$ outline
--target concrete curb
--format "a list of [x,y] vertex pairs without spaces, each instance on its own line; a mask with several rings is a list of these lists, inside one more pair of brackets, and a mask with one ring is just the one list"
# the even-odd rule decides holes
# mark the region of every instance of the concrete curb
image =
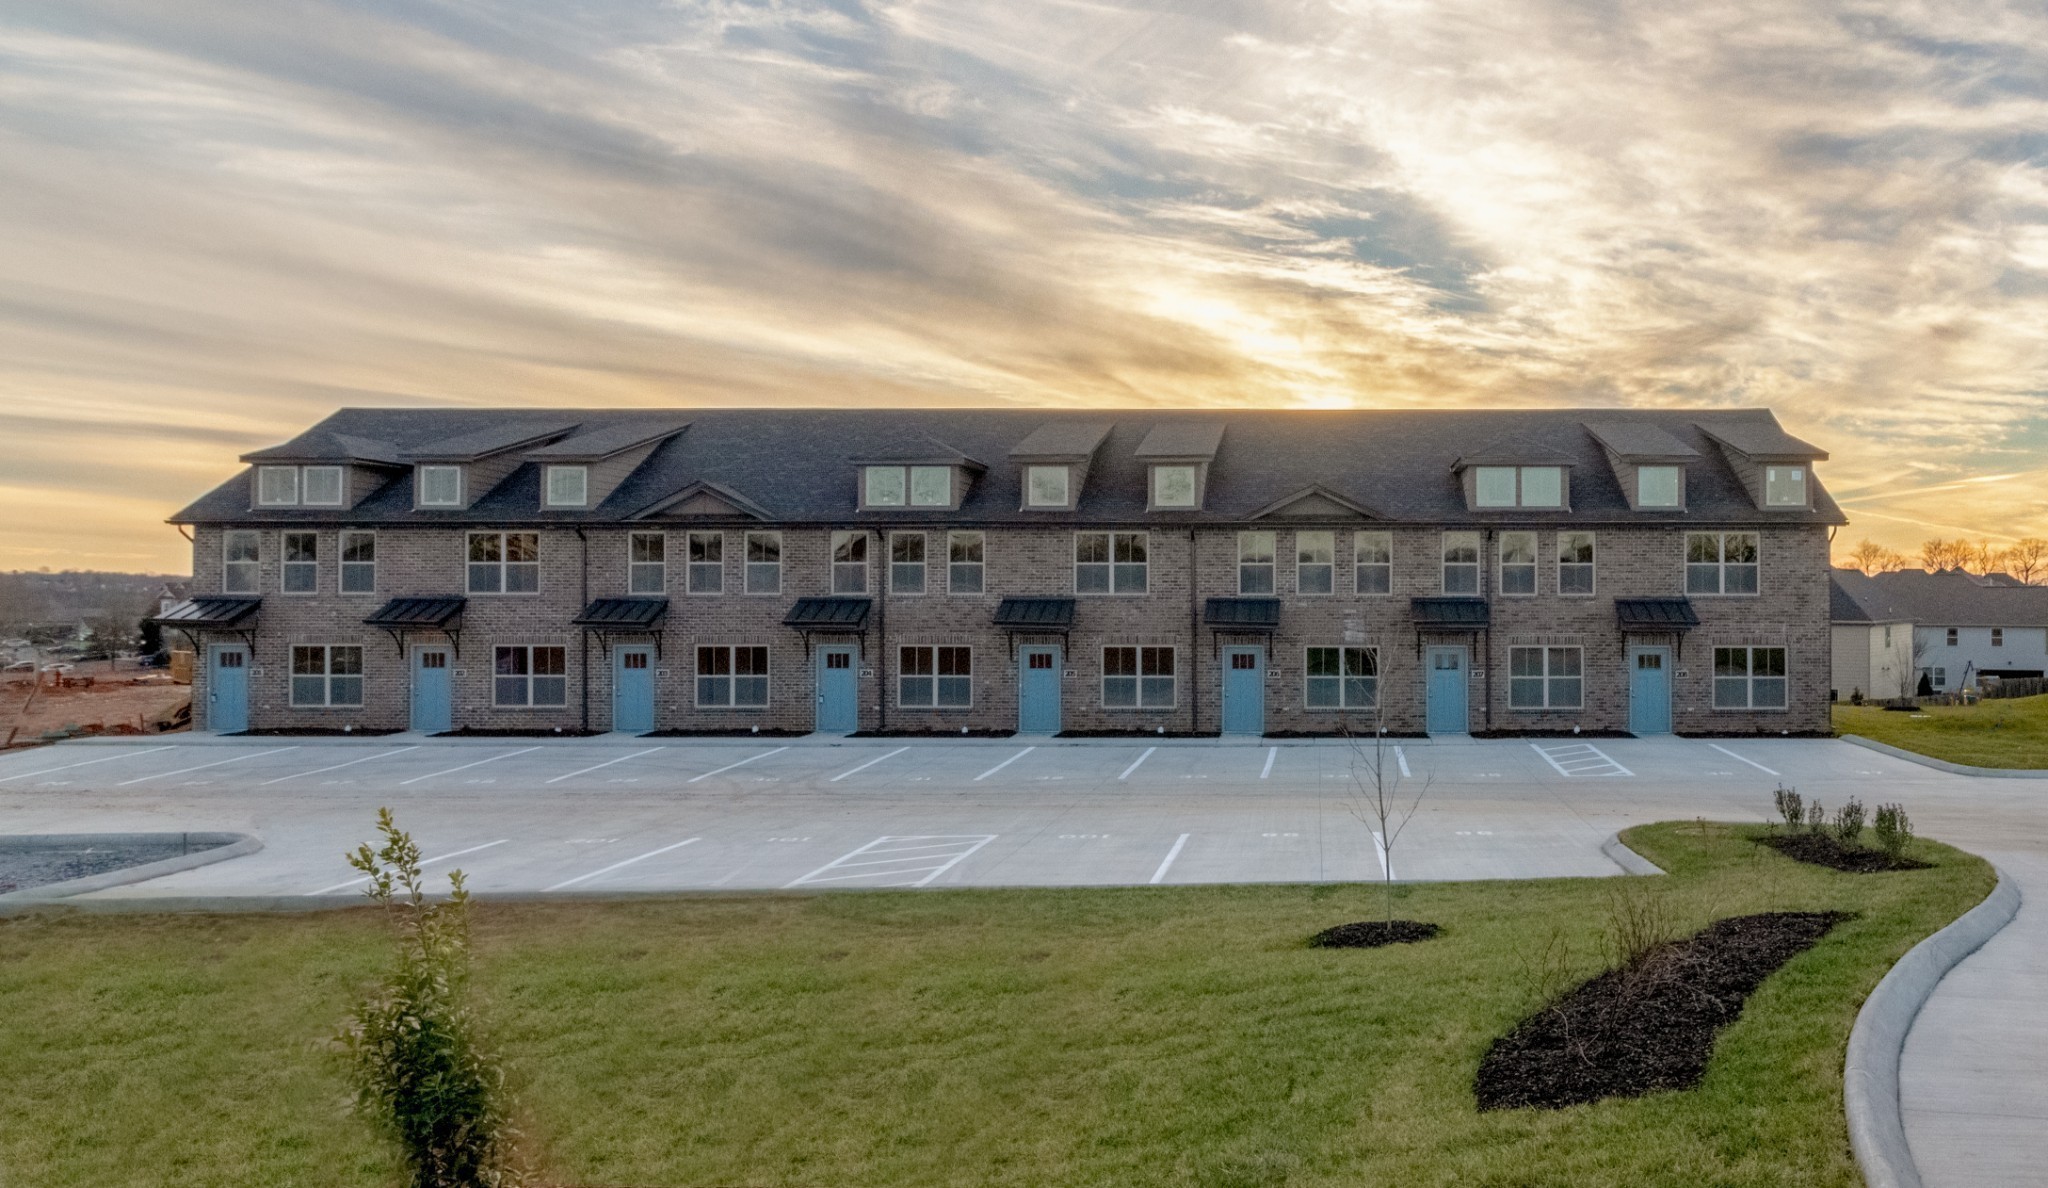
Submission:
[[263,842],[250,834],[209,832],[165,833],[46,834],[0,836],[0,850],[29,848],[35,846],[96,844],[119,845],[165,844],[175,840],[187,845],[200,845],[202,849],[153,862],[109,872],[0,894],[0,910],[23,904],[42,904],[113,887],[137,883],[261,851]]
[[1919,943],[1895,964],[1866,999],[1853,1026],[1844,1067],[1844,1101],[1852,1150],[1869,1188],[1921,1188],[1922,1182],[1904,1133],[1900,1095],[1900,1064],[1905,1041],[1915,1018],[1944,976],[2010,922],[2022,904],[2018,884],[2000,872],[1997,885],[1987,898],[1946,927]]
[[1664,871],[1625,845],[1617,832],[1600,845],[1601,852],[1620,867],[1626,873],[1632,875],[1663,875]]
[[1926,767],[1954,774],[1977,777],[2035,779],[2048,779],[2048,770],[2018,769],[1996,769],[1959,764],[1924,755],[1855,735],[1842,735],[1839,740]]

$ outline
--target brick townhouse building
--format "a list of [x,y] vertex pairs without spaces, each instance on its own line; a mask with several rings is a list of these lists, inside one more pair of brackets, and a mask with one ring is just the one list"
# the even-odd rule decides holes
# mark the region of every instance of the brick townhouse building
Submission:
[[160,617],[197,648],[195,720],[214,731],[315,729],[934,732],[1284,734],[1604,731],[1774,734],[1828,729],[1830,533],[1843,517],[1811,472],[1824,452],[1785,433],[1768,411],[1381,411],[469,410],[344,409],[287,443],[245,455],[246,469],[171,519],[193,537],[193,595]]

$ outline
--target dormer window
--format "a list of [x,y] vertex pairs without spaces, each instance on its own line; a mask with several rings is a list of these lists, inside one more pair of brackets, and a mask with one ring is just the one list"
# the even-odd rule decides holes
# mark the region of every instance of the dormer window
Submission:
[[462,468],[452,465],[424,465],[417,468],[418,490],[418,505],[422,507],[461,507],[463,500]]
[[257,493],[259,506],[291,506],[299,503],[298,482],[298,468],[287,466],[261,466],[257,472]]
[[586,505],[588,494],[588,468],[584,466],[555,465],[546,467],[546,504],[553,507],[581,507]]
[[1066,466],[1033,465],[1026,468],[1026,506],[1036,508],[1065,508],[1070,506],[1070,468]]
[[1680,508],[1683,504],[1683,467],[1669,465],[1640,466],[1637,470],[1637,507],[1642,508]]
[[1151,507],[1156,508],[1193,508],[1197,506],[1198,479],[1196,466],[1189,464],[1154,465],[1151,469]]
[[303,469],[303,502],[309,506],[337,507],[344,503],[344,490],[343,469],[338,466],[308,466]]
[[864,508],[951,507],[953,503],[953,467],[940,465],[894,466],[876,465],[865,467],[862,490]]
[[1564,469],[1556,466],[1479,466],[1474,468],[1474,506],[1480,508],[1561,508],[1564,504]]
[[1806,475],[1808,469],[1803,466],[1772,465],[1766,468],[1765,494],[1767,507],[1806,507],[1808,503]]

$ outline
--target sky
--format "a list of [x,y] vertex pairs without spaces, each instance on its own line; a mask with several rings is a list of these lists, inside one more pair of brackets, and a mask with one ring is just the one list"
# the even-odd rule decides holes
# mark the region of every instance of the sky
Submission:
[[12,0],[0,26],[0,568],[188,569],[187,545],[163,519],[238,469],[239,453],[285,439],[339,405],[1183,407],[1763,407],[1832,454],[1820,478],[1852,516],[1837,548],[1865,536],[1903,548],[1931,535],[2048,536],[2048,13],[2033,3],[1536,0],[783,3],[533,0],[529,3]]

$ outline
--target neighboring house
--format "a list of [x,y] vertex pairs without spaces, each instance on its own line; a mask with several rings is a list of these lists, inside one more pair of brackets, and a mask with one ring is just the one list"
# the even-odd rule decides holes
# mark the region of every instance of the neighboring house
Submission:
[[279,446],[246,455],[247,469],[172,518],[194,531],[193,595],[159,618],[201,645],[194,697],[201,723],[217,730],[293,727],[935,732],[986,729],[1204,735],[1388,731],[1818,732],[1829,728],[1828,530],[1844,519],[1811,472],[1824,452],[1785,433],[1768,411],[1209,412],[349,409]]
[[1914,694],[1917,675],[1913,654],[1914,624],[1910,612],[1892,600],[1880,582],[1854,569],[1836,569],[1831,572],[1832,697],[1846,701],[1859,693],[1867,699],[1888,700],[1909,697]]
[[167,582],[162,584],[156,596],[159,615],[167,614],[175,606],[189,597],[189,585],[183,582]]
[[1929,675],[1933,689],[1943,692],[1982,684],[1983,679],[2039,677],[2048,672],[2048,587],[2022,585],[1998,575],[1988,579],[1953,570],[1935,572],[1908,570],[1872,578],[1890,602],[1902,608],[1915,622],[1916,669]]

